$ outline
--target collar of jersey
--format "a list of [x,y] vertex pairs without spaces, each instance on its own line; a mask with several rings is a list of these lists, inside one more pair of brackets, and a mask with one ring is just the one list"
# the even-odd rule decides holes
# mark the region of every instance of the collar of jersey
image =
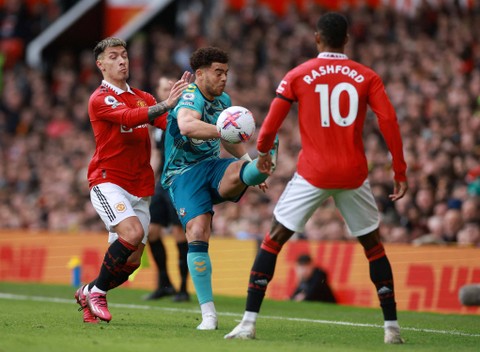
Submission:
[[102,80],[102,85],[112,90],[118,95],[119,95],[126,92],[133,94],[134,94],[129,85],[127,84],[126,83],[127,89],[126,91],[118,87],[117,87],[110,83],[104,80]]
[[328,52],[322,52],[317,55],[318,58],[329,59],[348,59],[348,56],[342,53]]

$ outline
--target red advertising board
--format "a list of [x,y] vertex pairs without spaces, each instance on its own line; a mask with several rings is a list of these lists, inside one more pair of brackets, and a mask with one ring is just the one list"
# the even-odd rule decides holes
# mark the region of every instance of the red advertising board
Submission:
[[[464,307],[458,301],[458,291],[461,286],[472,283],[480,283],[480,248],[464,248],[437,246],[385,245],[394,273],[397,305],[400,310],[427,311],[446,313],[480,314],[480,307]],[[107,246],[107,234],[74,234],[26,233],[22,232],[0,231],[0,281],[72,284],[72,262],[81,266],[81,282],[88,282],[96,277]],[[328,280],[340,304],[370,307],[379,307],[375,289],[369,278],[369,267],[361,246],[355,242],[322,242],[292,241],[287,244],[279,256],[274,277],[267,290],[267,297],[273,299],[287,299],[296,285],[294,263],[299,254],[309,253],[328,274]],[[245,297],[249,274],[257,249],[256,242],[221,238],[211,238],[210,252],[213,268],[213,286],[215,294]],[[156,286],[156,269],[148,264],[154,261],[147,250],[143,266],[126,285],[133,288],[152,289]],[[165,242],[167,249],[169,270],[174,283],[178,285],[177,249],[174,240],[167,236]],[[189,291],[194,292],[193,284],[189,282]]]

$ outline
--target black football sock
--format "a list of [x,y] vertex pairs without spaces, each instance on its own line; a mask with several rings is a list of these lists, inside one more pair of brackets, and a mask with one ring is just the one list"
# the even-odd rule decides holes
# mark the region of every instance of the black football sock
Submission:
[[115,281],[118,276],[121,276],[124,265],[127,261],[128,257],[138,248],[125,241],[120,238],[112,243],[106,252],[100,271],[99,275],[95,281],[95,286],[104,291],[108,291],[110,288],[110,283]]
[[178,260],[179,270],[181,278],[180,292],[187,292],[187,284],[188,272],[189,274],[187,259],[188,247],[188,243],[189,242],[186,241],[182,242],[177,242],[178,254]]
[[110,281],[109,286],[109,290],[110,290],[121,285],[128,280],[129,277],[140,265],[141,264],[125,263],[122,268],[120,272]]
[[365,252],[365,253],[369,261],[370,277],[376,288],[383,314],[385,320],[397,320],[396,302],[395,301],[393,275],[391,266],[385,252],[382,244],[380,244]]
[[262,302],[265,296],[268,283],[272,280],[274,273],[278,254],[282,247],[279,243],[272,240],[268,234],[267,234],[261,245],[254,262],[250,275],[246,305],[246,311],[259,313]]
[[157,239],[157,240],[150,242],[150,248],[158,269],[158,287],[159,289],[163,287],[168,287],[172,286],[167,270],[166,257],[166,251],[162,239]]

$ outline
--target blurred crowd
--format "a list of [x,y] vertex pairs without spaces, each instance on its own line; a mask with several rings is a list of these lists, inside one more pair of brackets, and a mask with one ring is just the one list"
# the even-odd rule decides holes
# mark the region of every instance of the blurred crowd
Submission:
[[[410,190],[404,199],[393,204],[388,198],[393,186],[389,153],[379,131],[375,116],[369,112],[364,131],[366,153],[370,164],[370,179],[382,216],[382,235],[386,242],[480,246],[480,47],[476,38],[480,38],[480,6],[467,10],[458,7],[453,4],[431,8],[426,1],[414,14],[404,15],[388,7],[370,8],[363,6],[341,9],[352,23],[347,53],[349,57],[375,69],[383,79],[388,93],[396,109],[403,138]],[[47,73],[28,68],[21,59],[9,67],[4,67],[0,106],[0,228],[60,231],[103,231],[103,225],[90,204],[86,168],[94,150],[94,143],[87,113],[88,98],[102,80],[89,49],[79,55],[63,51],[56,59],[51,72]],[[231,10],[223,2],[197,1],[181,2],[174,32],[155,22],[129,40],[131,85],[152,92],[160,75],[180,76],[182,71],[189,68],[189,56],[197,47],[215,45],[226,49],[230,56],[228,91],[234,104],[250,108],[260,127],[279,81],[289,69],[317,55],[313,35],[316,20],[326,9],[312,5],[302,12],[293,7],[283,16],[276,15],[266,7],[250,2],[240,11]],[[227,203],[215,207],[214,235],[244,238],[260,238],[269,229],[274,205],[296,167],[296,157],[301,147],[294,105],[280,131],[279,167],[268,182],[269,190],[264,194],[257,189],[250,189],[239,204]],[[327,202],[318,210],[298,237],[317,240],[352,240],[332,202]],[[248,144],[252,157],[256,156],[255,140]]]

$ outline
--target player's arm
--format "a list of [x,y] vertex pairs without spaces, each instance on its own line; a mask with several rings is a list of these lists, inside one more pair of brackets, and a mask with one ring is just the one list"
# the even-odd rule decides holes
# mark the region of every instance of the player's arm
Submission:
[[376,115],[378,120],[380,130],[391,154],[394,174],[394,190],[393,194],[389,195],[390,199],[394,201],[403,197],[408,189],[406,173],[407,168],[403,152],[403,145],[397,118],[394,108],[386,94],[384,86],[379,77],[373,80],[369,101],[369,104],[373,111]]
[[276,135],[288,113],[291,107],[292,101],[278,94],[273,100],[270,106],[269,111],[261,127],[257,141],[257,148],[259,156],[257,166],[260,172],[270,174],[271,172],[272,161],[269,152],[274,143]]
[[189,138],[193,138],[202,140],[206,140],[210,139],[219,138],[219,133],[215,125],[207,123],[201,120],[201,115],[198,111],[193,109],[180,107],[178,111],[177,118],[179,128],[182,135]]
[[[118,102],[107,93],[98,94],[89,104],[89,115],[101,120],[106,120],[123,126],[126,128],[133,128],[143,124],[150,123],[160,128],[165,129],[166,123],[166,117],[165,113],[171,108],[175,106],[183,90],[187,88],[192,75],[187,72],[182,77],[182,78],[173,85],[168,98],[164,101],[154,105],[147,107],[132,108]],[[147,93],[145,96],[148,100],[148,95],[155,102],[154,98]],[[157,117],[161,117],[160,121],[155,121]]]
[[[170,92],[169,97],[165,100],[148,108],[148,116],[150,124],[154,124],[156,118],[160,117],[165,114],[168,110],[172,109],[177,103],[183,92],[189,85],[192,79],[192,75],[189,71],[185,71],[181,78],[176,82],[172,85]],[[166,118],[164,115],[163,117],[165,120]]]

